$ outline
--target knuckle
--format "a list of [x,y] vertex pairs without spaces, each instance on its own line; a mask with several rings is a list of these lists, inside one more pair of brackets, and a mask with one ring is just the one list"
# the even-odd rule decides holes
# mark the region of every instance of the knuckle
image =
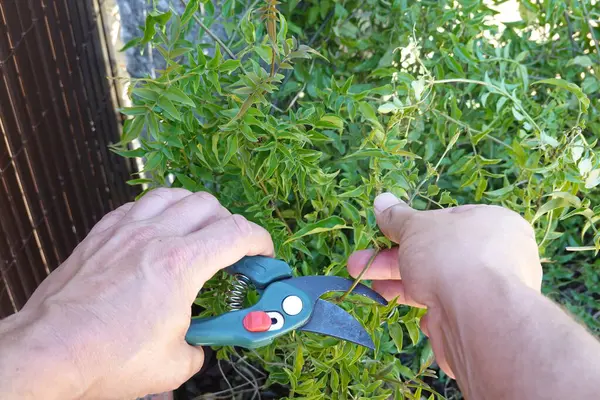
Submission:
[[236,234],[241,237],[251,235],[253,230],[251,225],[249,221],[242,215],[234,214],[230,218]]
[[161,249],[161,265],[163,270],[170,275],[177,275],[187,264],[189,260],[190,256],[190,252],[187,247],[177,243],[172,243],[172,244],[165,246]]
[[193,195],[201,202],[201,203],[204,207],[211,208],[215,208],[220,207],[220,203],[216,197],[211,194],[207,192],[198,192]]
[[124,209],[119,208],[107,214],[103,219],[106,220],[118,220],[123,218],[127,212],[127,210],[122,210]]
[[148,241],[158,236],[160,231],[160,227],[156,224],[152,224],[144,222],[137,222],[125,225],[119,229],[120,233],[126,237],[131,241],[138,242]]
[[176,195],[180,193],[186,195],[192,194],[192,192],[182,188],[157,188],[149,192],[146,196],[152,199],[154,198],[166,201],[170,200]]

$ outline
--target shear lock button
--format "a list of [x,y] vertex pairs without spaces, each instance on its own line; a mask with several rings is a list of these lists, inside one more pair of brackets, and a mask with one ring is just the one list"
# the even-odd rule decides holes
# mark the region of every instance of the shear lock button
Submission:
[[266,312],[260,311],[254,311],[249,313],[244,317],[242,322],[245,329],[250,332],[265,332],[269,330],[272,323],[271,318]]

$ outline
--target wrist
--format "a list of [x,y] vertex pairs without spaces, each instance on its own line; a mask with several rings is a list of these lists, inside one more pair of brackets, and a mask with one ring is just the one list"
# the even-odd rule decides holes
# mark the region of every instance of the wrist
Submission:
[[[467,398],[481,398],[480,388],[471,386],[478,381],[473,378],[473,366],[466,360],[472,360],[475,341],[491,337],[494,333],[503,331],[508,317],[518,325],[524,323],[523,319],[531,317],[525,313],[517,313],[520,304],[535,292],[515,274],[496,268],[485,268],[481,267],[460,279],[448,280],[448,284],[442,286],[438,294],[439,302],[429,319],[432,347],[444,356],[440,365],[444,365],[458,381],[461,388]],[[495,346],[492,342],[488,346]]]
[[79,398],[83,393],[79,372],[74,361],[67,348],[44,317],[37,312],[24,310],[0,322],[0,375],[2,379],[0,383],[0,391],[6,399],[22,399],[35,398],[60,399]]

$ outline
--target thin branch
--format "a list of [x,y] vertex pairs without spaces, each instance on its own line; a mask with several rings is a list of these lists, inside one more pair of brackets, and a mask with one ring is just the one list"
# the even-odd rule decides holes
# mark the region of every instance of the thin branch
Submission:
[[[327,24],[333,16],[334,14],[334,10],[331,10],[326,17],[323,22],[307,43],[308,46],[311,46],[324,29]],[[280,83],[280,87],[284,87],[287,82],[288,82],[292,75],[293,70],[288,70],[290,71],[287,71],[283,80],[281,84]],[[278,104],[278,102],[275,103]]]
[[258,381],[256,378],[252,373],[253,372],[245,370],[250,376],[252,379],[249,378],[246,374],[242,372],[242,370],[237,368],[234,363],[230,362],[231,366],[238,374],[241,377],[246,381],[251,384],[254,388],[254,394],[252,398],[254,398],[258,393],[258,398],[261,399],[260,391],[261,385],[260,387]]
[[[236,393],[240,393],[236,391],[243,387],[250,385],[252,383],[246,382],[232,388],[210,393],[207,393],[196,397],[192,400],[200,400],[206,398],[210,399],[221,398],[220,396],[225,395],[230,395]],[[229,396],[227,397],[222,397],[225,398],[232,398]]]
[[[414,192],[410,198],[408,204],[412,206],[412,204],[415,198],[419,195],[420,191],[420,190],[423,186],[431,177],[431,176],[426,175],[426,177],[419,183]],[[437,170],[446,156],[450,150],[458,140],[458,136],[456,140],[456,141],[452,142],[452,141],[448,144],[446,148],[436,164],[433,169],[437,172]]]
[[571,0],[567,1],[567,8],[564,12],[564,16],[567,24],[569,39],[571,46],[572,54],[574,57],[579,53],[579,49],[573,37],[574,32],[570,17],[568,11],[569,10],[571,5]]
[[290,110],[296,102],[300,96],[304,91],[305,90],[307,85],[305,83],[300,90],[299,90],[286,108],[286,112]]
[[[211,31],[206,25],[204,25],[200,18],[196,15],[193,15],[193,17],[199,25],[214,41],[218,43],[225,52],[229,55],[231,59],[237,59],[237,58],[233,52],[228,48],[226,44],[221,41],[216,34]],[[185,0],[180,0],[181,4],[185,6],[187,6]]]
[[255,350],[253,349],[249,349],[254,355],[256,357],[265,365],[276,366],[282,368],[287,368],[291,367],[287,364],[278,362],[270,362],[261,357],[259,353]]
[[589,30],[596,49],[597,54],[596,54],[600,64],[600,46],[598,40],[595,35],[593,26],[592,26],[587,8],[585,4],[585,0],[580,0],[584,14],[585,20]]
[[[291,235],[294,233],[283,216],[281,212],[277,206],[274,201],[271,201],[271,204],[275,211],[278,217],[284,224],[287,229],[288,233]],[[263,192],[266,196],[269,196],[269,193],[266,187],[263,182],[258,182]]]
[[[256,0],[250,5],[249,5],[240,19],[235,31],[239,31],[240,28],[241,30],[241,24],[246,17],[247,17],[250,12],[257,4],[260,0]],[[231,37],[228,43],[228,47],[232,45],[234,41],[236,36],[235,33],[237,32],[233,32]]]
[[[432,109],[432,112],[446,119],[451,122],[455,123],[460,126],[466,129],[476,133],[483,133],[483,131],[473,128],[469,125],[453,118],[446,114],[439,111],[435,109]],[[509,145],[503,142],[499,139],[487,133],[485,137],[493,141],[498,144],[503,146],[509,149],[512,149]]]
[[484,81],[461,78],[456,78],[452,79],[433,80],[429,82],[432,85],[438,84],[455,83],[461,83],[474,84],[492,88],[498,93],[506,97],[512,101],[513,105],[528,121],[536,130],[537,132],[541,134],[542,130],[540,127],[524,108],[520,103],[518,99],[506,90],[493,84]]
[[234,350],[235,354],[241,362],[245,364],[248,367],[252,369],[263,377],[267,377],[265,373],[254,366],[247,361],[245,359],[242,355],[240,355],[238,351],[234,346]]
[[362,278],[369,268],[370,268],[379,252],[379,251],[380,250],[376,249],[361,272],[360,273],[355,280],[353,284],[343,295],[338,298],[338,302],[342,302],[356,287],[360,282]]
[[222,360],[218,360],[218,362],[217,362],[219,370],[223,378],[230,390],[233,390],[233,388],[231,384],[223,370],[220,361]]
[[272,58],[270,70],[270,77],[272,77],[275,75],[276,71],[275,67],[276,63],[276,57],[277,53],[275,47],[273,47],[272,50]]

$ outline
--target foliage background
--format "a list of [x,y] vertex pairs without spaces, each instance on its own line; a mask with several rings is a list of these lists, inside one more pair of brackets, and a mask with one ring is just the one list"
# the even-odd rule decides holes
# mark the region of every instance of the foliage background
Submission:
[[[113,150],[127,157],[145,157],[145,172],[130,183],[152,187],[169,185],[213,192],[225,206],[266,227],[273,235],[279,257],[287,260],[299,275],[322,274],[345,275],[345,263],[352,250],[389,245],[376,228],[371,206],[374,195],[389,189],[420,210],[481,202],[503,205],[524,215],[534,225],[545,268],[544,290],[599,334],[600,292],[595,251],[600,247],[598,193],[600,174],[597,141],[600,130],[598,99],[600,91],[599,6],[594,0],[560,1],[518,1],[520,19],[502,24],[495,21],[494,2],[429,0],[291,0],[278,4],[273,0],[206,2],[191,0],[182,16],[158,10],[149,16],[142,36],[126,46],[153,47],[166,59],[166,67],[157,77],[132,80],[130,91],[134,106],[121,111],[129,116],[122,140]],[[331,338],[299,333],[280,338],[274,345],[241,354],[233,348],[219,349],[219,355],[243,372],[246,379],[220,396],[244,395],[276,383],[289,388],[289,398],[386,398],[459,397],[445,376],[437,377],[430,348],[417,326],[423,311],[402,306],[377,307],[352,297],[342,305],[361,320],[372,334],[377,347],[374,353]],[[208,314],[225,312],[223,296],[229,282],[222,276],[212,281],[197,302]],[[218,40],[211,58],[199,35]],[[217,20],[228,36],[223,42],[210,29]],[[137,150],[128,150],[127,144],[136,139]],[[258,364],[267,374],[249,367]],[[188,34],[199,26],[200,34]]]

